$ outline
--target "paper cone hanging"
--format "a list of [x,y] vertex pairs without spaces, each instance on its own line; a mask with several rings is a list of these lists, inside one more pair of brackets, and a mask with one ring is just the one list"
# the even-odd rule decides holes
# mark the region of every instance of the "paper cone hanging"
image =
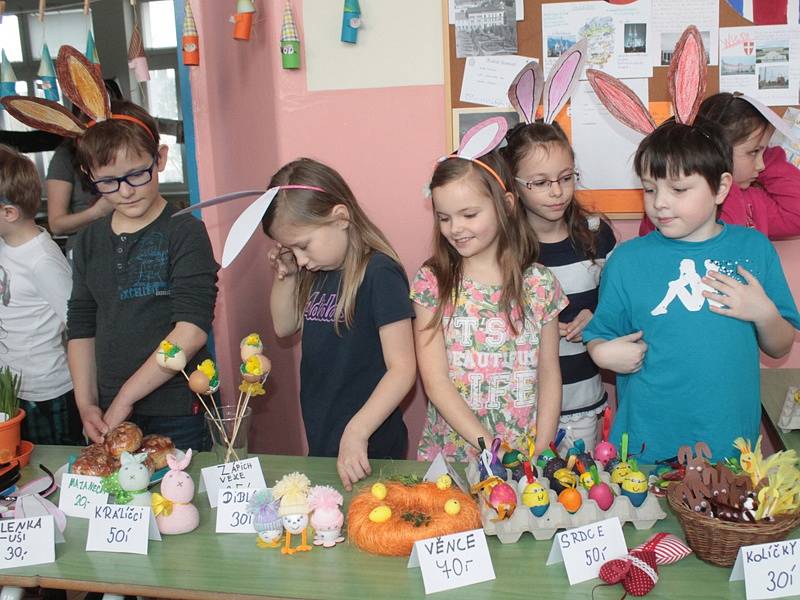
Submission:
[[183,61],[185,66],[197,66],[200,64],[199,41],[199,36],[189,0],[185,0],[184,7],[184,20],[183,25],[182,48]]
[[87,36],[87,41],[85,55],[88,60],[92,63],[98,75],[102,77],[102,74],[99,57],[95,44],[94,38],[91,30],[89,30]]
[[255,9],[252,0],[237,0],[236,14],[233,18],[234,26],[234,31],[233,35],[234,39],[245,41],[249,40],[251,36],[252,26]]
[[[0,98],[7,96],[12,96],[16,94],[16,76],[4,50],[2,50],[0,60]],[[0,110],[4,110],[1,104],[0,106]]]
[[59,92],[56,80],[56,73],[52,58],[47,44],[45,43],[42,48],[40,65],[37,74],[38,81],[36,83],[37,87],[43,90],[46,99],[54,101],[59,101]]
[[300,41],[299,36],[294,19],[290,0],[286,0],[283,13],[283,20],[281,34],[281,43],[282,65],[284,69],[300,69]]
[[341,41],[348,43],[357,43],[358,31],[361,25],[361,12],[358,0],[345,0],[344,5],[342,22]]
[[132,32],[128,50],[128,61],[129,69],[133,70],[137,81],[141,83],[150,80],[149,68],[146,55],[145,54],[143,41],[139,24],[135,24]]

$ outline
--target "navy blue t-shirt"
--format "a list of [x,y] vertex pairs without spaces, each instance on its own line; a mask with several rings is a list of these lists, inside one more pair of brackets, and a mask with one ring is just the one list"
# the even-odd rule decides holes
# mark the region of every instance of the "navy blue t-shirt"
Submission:
[[[387,370],[382,353],[379,330],[382,326],[413,317],[407,278],[401,266],[386,255],[375,252],[369,260],[362,283],[358,290],[353,320],[350,329],[341,321],[338,336],[334,328],[334,316],[341,278],[341,271],[322,272],[310,294],[303,316],[301,375],[301,404],[310,456],[338,456],[340,439],[347,424],[366,402]],[[368,445],[368,457],[373,458],[405,458],[407,431],[398,407],[371,436]]]

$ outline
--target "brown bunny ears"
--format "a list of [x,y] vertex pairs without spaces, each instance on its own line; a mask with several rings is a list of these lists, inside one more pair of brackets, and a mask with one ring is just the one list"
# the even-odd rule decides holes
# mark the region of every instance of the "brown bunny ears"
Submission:
[[[707,72],[705,52],[700,34],[696,27],[692,25],[685,30],[677,43],[670,65],[668,76],[668,84],[676,121],[688,125],[692,125],[696,117],[706,89]],[[617,79],[598,70],[588,69],[587,76],[590,84],[601,101],[613,116],[627,126],[646,135],[655,130],[656,126],[654,119],[636,95],[627,86]]]
[[10,114],[20,121],[34,128],[67,137],[81,137],[87,129],[96,123],[110,119],[118,119],[130,121],[144,128],[152,138],[153,132],[141,121],[132,116],[112,114],[108,95],[104,84],[98,72],[82,53],[70,46],[63,45],[55,62],[58,81],[65,96],[89,117],[90,121],[84,124],[61,104],[41,98],[25,96],[5,96],[0,101]]

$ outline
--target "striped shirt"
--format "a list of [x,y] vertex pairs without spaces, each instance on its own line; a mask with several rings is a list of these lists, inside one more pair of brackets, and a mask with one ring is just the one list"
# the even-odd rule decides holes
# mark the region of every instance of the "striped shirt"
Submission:
[[[540,243],[539,262],[549,268],[556,276],[569,300],[569,304],[559,315],[559,322],[566,323],[573,321],[581,310],[586,309],[594,312],[598,302],[598,291],[601,272],[606,259],[616,244],[613,232],[605,221],[598,219],[600,225],[593,227],[597,240],[597,257],[594,262],[588,259],[583,249],[575,247],[570,237],[555,243]],[[559,351],[563,387],[562,398],[562,416],[578,415],[582,413],[597,412],[604,406],[606,399],[598,368],[591,359],[583,342],[571,342],[561,337]],[[595,223],[590,218],[590,228]]]

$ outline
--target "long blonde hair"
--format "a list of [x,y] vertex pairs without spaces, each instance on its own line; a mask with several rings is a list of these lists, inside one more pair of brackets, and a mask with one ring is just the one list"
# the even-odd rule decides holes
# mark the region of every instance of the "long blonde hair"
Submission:
[[[334,206],[345,205],[349,214],[348,245],[343,265],[334,317],[334,329],[339,335],[339,324],[342,319],[348,328],[352,325],[358,289],[362,283],[368,262],[374,252],[381,252],[400,264],[399,257],[381,231],[376,227],[359,206],[351,190],[339,173],[324,164],[309,158],[300,158],[285,165],[271,178],[268,188],[284,185],[304,185],[322,188],[325,192],[300,189],[280,190],[262,220],[262,229],[268,235],[278,216],[292,223],[309,226],[323,226],[339,220],[332,213]],[[311,292],[320,273],[303,270],[298,274],[296,305],[298,317],[302,315]]]
[[[438,163],[431,180],[430,189],[435,189],[466,177],[472,177],[492,200],[498,224],[497,262],[502,274],[502,289],[499,306],[516,336],[524,324],[528,304],[524,293],[523,272],[536,261],[538,254],[538,244],[534,233],[526,224],[524,211],[517,199],[509,171],[503,159],[494,151],[479,159],[494,170],[514,196],[513,206],[509,206],[503,190],[496,179],[485,169],[469,160],[453,158]],[[436,277],[440,299],[428,328],[433,329],[441,326],[446,308],[454,306],[460,294],[463,274],[463,258],[441,233],[438,220],[434,217],[433,236],[433,255],[424,263]],[[516,306],[519,310],[521,321],[517,322],[512,317],[512,311]]]

